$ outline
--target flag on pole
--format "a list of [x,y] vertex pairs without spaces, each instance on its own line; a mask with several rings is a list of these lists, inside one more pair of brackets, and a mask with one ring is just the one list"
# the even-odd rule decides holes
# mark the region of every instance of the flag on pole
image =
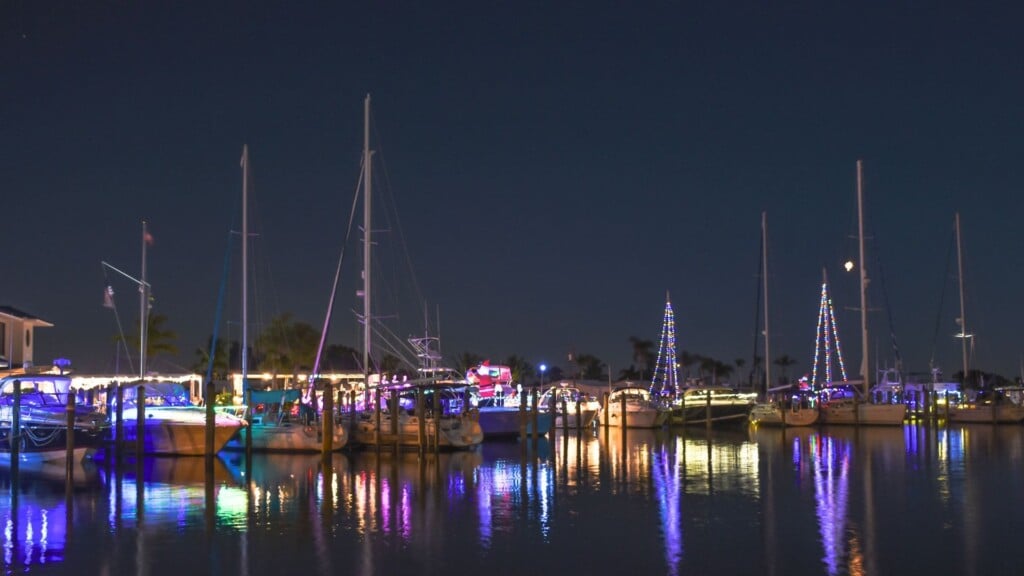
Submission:
[[114,308],[114,298],[113,300],[114,292],[112,286],[108,286],[104,289],[103,300],[103,306],[106,308]]
[[154,239],[152,235],[147,231],[145,231],[143,237],[144,241],[148,246],[152,246],[154,243]]

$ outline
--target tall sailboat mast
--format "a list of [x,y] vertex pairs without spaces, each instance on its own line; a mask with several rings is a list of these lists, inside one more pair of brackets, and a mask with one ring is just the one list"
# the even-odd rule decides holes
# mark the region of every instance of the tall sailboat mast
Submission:
[[863,378],[863,390],[865,398],[869,395],[871,382],[871,375],[869,359],[868,315],[867,288],[869,281],[867,273],[865,258],[863,206],[862,173],[862,160],[858,159],[856,163],[857,191],[858,219],[858,234],[860,282],[860,304],[862,335],[862,351],[861,374]]
[[762,212],[762,272],[763,288],[764,310],[764,349],[765,355],[764,359],[765,373],[765,398],[767,399],[771,386],[770,355],[769,322],[768,297],[768,272],[767,265],[768,261],[766,212]]
[[968,345],[969,331],[968,333],[965,312],[964,279],[960,221],[959,212],[955,212],[955,228],[957,248],[958,272],[959,294],[960,313],[959,322],[960,331],[959,335],[962,345],[962,353],[963,385],[967,383],[969,364]]
[[364,104],[364,142],[363,153],[364,187],[363,259],[363,344],[363,366],[365,382],[368,388],[369,382],[371,351],[371,214],[372,167],[370,144],[370,112],[371,96],[367,94]]
[[147,221],[142,221],[142,237],[141,280],[139,284],[140,298],[140,380],[145,378],[146,368],[147,330],[148,320],[148,285],[146,281],[146,259],[147,246],[150,240],[150,236],[147,229]]
[[[243,187],[242,192],[242,219],[241,242],[241,267],[242,271],[241,278],[241,320],[242,324],[241,363],[241,369],[244,394],[248,392],[248,382],[247,378],[248,370],[248,289],[247,283],[248,261],[248,227],[247,208],[249,160],[247,144],[244,144],[241,162]],[[246,396],[246,402],[248,402],[248,396]]]

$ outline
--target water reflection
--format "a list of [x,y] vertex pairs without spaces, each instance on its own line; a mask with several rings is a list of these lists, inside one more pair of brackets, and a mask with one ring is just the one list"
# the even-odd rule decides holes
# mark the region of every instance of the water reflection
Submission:
[[76,468],[72,483],[63,482],[63,471],[25,472],[16,479],[0,470],[3,573],[36,571],[45,564],[48,572],[177,574],[186,573],[457,573],[484,568],[510,573],[544,570],[559,573],[661,573],[876,574],[883,572],[996,573],[1016,547],[1012,527],[1024,499],[1024,429],[1017,427],[967,426],[948,429],[909,426],[888,428],[804,428],[682,432],[631,430],[559,431],[548,440],[486,444],[476,451],[429,455],[373,451],[335,454],[324,460],[318,455],[232,454],[220,459],[144,459]]

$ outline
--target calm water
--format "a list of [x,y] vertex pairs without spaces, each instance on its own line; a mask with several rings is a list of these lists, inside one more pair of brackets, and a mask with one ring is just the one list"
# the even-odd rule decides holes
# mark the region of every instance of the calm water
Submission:
[[169,458],[78,467],[73,486],[65,482],[63,471],[23,473],[16,483],[6,471],[0,471],[3,574],[197,575],[202,574],[580,574],[1017,574],[1024,568],[1024,428],[981,425],[947,430],[921,427],[800,429],[685,433],[630,431],[624,440],[617,430],[578,437],[572,433],[522,448],[519,443],[485,444],[479,451],[418,458],[416,454],[339,453],[325,466],[318,456],[255,455],[248,470],[241,455],[227,454],[207,465],[203,459]]

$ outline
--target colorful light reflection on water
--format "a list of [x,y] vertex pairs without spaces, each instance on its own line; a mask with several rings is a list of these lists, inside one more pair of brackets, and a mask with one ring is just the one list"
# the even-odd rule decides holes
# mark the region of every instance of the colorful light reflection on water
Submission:
[[421,457],[415,453],[363,452],[335,455],[325,463],[319,456],[256,455],[248,465],[240,454],[229,454],[208,463],[202,459],[156,459],[78,472],[70,488],[56,475],[23,474],[17,482],[0,470],[3,573],[259,574],[302,571],[359,573],[464,573],[481,568],[504,574],[542,570],[571,573],[631,570],[640,573],[870,574],[922,570],[988,574],[1016,552],[1008,535],[1021,518],[1006,515],[1024,503],[1019,487],[1024,477],[1024,429],[979,427],[942,430],[910,427],[885,429],[797,429],[675,434],[668,432],[601,430],[596,433],[556,435],[537,444],[486,444],[478,451]]

